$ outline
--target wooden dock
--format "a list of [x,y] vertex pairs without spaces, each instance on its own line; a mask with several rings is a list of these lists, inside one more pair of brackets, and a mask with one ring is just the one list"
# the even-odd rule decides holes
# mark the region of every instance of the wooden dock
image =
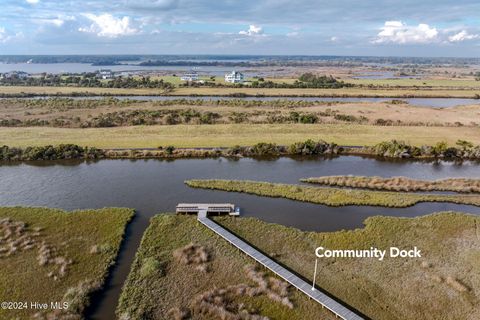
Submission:
[[176,207],[176,214],[182,213],[189,214],[198,214],[203,211],[206,211],[207,214],[226,214],[230,215],[235,216],[239,215],[240,209],[233,204],[229,203],[179,203]]
[[328,309],[338,317],[347,320],[362,320],[364,318],[328,296],[322,292],[316,289],[312,289],[312,284],[305,281],[276,262],[233,234],[210,219],[208,217],[205,211],[199,214],[197,219],[202,224],[219,235],[231,244],[239,249],[259,263],[280,277],[305,294],[310,298],[321,304],[323,307]]

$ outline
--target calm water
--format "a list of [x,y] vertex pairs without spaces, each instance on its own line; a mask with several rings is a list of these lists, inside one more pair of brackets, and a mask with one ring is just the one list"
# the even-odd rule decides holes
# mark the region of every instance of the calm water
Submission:
[[245,179],[277,182],[296,183],[300,178],[324,175],[375,175],[387,177],[400,175],[422,179],[435,179],[451,177],[463,177],[480,178],[480,166],[467,162],[461,165],[450,163],[431,164],[416,162],[385,162],[353,156],[347,156],[326,160],[296,160],[285,158],[272,161],[262,161],[251,159],[232,160],[222,159],[180,160],[170,161],[148,160],[105,160],[93,163],[64,162],[8,165],[0,166],[0,206],[16,205],[57,207],[69,210],[115,206],[136,208],[137,216],[130,225],[118,261],[104,290],[94,298],[94,302],[89,319],[114,319],[114,312],[122,285],[127,276],[142,235],[150,217],[157,213],[174,211],[175,205],[180,202],[231,202],[241,207],[243,216],[257,217],[262,220],[313,231],[331,231],[361,227],[365,218],[375,215],[385,215],[411,217],[444,210],[457,210],[480,215],[480,208],[476,207],[450,204],[426,203],[403,209],[391,209],[376,207],[360,207],[350,206],[337,208],[298,202],[282,199],[264,198],[251,195],[187,188],[182,181],[187,179],[202,178]]

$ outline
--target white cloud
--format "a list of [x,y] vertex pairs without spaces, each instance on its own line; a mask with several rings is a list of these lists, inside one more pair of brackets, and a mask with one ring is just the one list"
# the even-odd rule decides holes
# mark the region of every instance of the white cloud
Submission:
[[45,21],[48,23],[50,23],[58,27],[62,26],[65,22],[65,20],[57,18],[58,19],[53,19]]
[[41,24],[46,24],[53,25],[57,27],[61,27],[62,26],[68,21],[74,21],[77,19],[73,16],[59,16],[55,18],[43,18],[33,19],[34,22]]
[[18,32],[14,34],[7,32],[7,31],[4,27],[0,27],[0,43],[7,43],[5,42],[13,41],[24,38],[24,36],[23,32]]
[[463,30],[453,35],[448,37],[448,40],[451,42],[461,42],[463,41],[476,39],[480,37],[480,35],[476,34],[470,34],[465,30]]
[[409,26],[404,23],[400,21],[386,21],[380,32],[378,33],[377,38],[372,41],[374,43],[386,43],[409,44],[418,44],[429,43],[437,41],[439,33],[437,29],[426,24],[420,24],[417,26]]
[[0,43],[4,43],[11,39],[11,38],[7,33],[5,29],[6,28],[0,27]]
[[31,4],[35,4],[39,3],[39,0],[26,0],[27,3]]
[[126,16],[120,18],[116,18],[110,14],[103,14],[99,15],[89,14],[84,14],[84,16],[93,22],[90,26],[78,28],[80,32],[95,33],[101,37],[106,37],[115,38],[121,36],[123,36],[136,34],[140,31],[131,26],[131,22],[130,17]]
[[239,34],[241,35],[254,36],[263,35],[263,31],[262,27],[254,25],[250,25],[248,30],[244,31],[240,31]]

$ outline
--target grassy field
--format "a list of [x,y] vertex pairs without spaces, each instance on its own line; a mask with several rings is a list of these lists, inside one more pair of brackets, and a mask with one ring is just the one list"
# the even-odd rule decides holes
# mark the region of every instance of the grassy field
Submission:
[[[279,261],[307,278],[311,280],[315,261],[314,250],[321,245],[330,249],[368,249],[373,246],[382,249],[387,249],[391,246],[406,248],[418,247],[422,253],[422,258],[417,259],[399,258],[387,258],[382,261],[371,259],[340,258],[318,259],[317,285],[354,307],[373,319],[392,320],[437,320],[480,319],[480,272],[478,266],[480,262],[480,217],[456,213],[441,213],[416,218],[374,217],[368,218],[363,229],[325,233],[303,232],[299,230],[278,225],[268,224],[253,218],[218,218],[219,222]],[[320,211],[317,219],[321,219]]]
[[420,202],[447,202],[480,206],[480,195],[451,195],[419,194],[395,192],[352,190],[337,188],[329,188],[262,182],[234,180],[189,180],[185,182],[189,187],[228,191],[229,192],[241,192],[263,196],[283,198],[332,206],[359,205],[379,206],[388,207],[406,207],[414,205]]
[[[201,315],[196,304],[197,297],[215,288],[220,289],[242,285],[254,285],[244,272],[244,267],[253,263],[250,259],[241,254],[222,239],[214,235],[196,221],[195,217],[164,214],[155,216],[152,220],[149,227],[145,233],[130,274],[122,292],[117,313],[121,319],[156,319],[160,320],[187,319],[179,317],[175,318],[169,311],[176,308],[187,310],[191,313],[189,319],[196,320],[209,320],[220,319],[219,315]],[[245,304],[244,310],[254,309],[256,314],[260,314],[276,320],[284,320],[303,319],[307,320],[326,319],[333,319],[335,317],[295,290],[289,290],[288,297],[293,304],[292,309],[271,300],[263,294],[255,297],[250,297],[240,294],[233,296],[222,297],[222,303],[229,304],[231,309],[236,309],[235,305],[241,303]],[[186,265],[174,258],[174,251],[191,243],[204,248],[210,257],[207,262],[208,272],[201,272],[194,263]],[[223,319],[252,319],[245,317],[239,318],[227,317]]]
[[476,145],[480,144],[480,128],[464,127],[419,127],[381,126],[338,124],[316,124],[312,125],[292,124],[253,125],[249,124],[211,125],[138,126],[107,128],[90,128],[86,129],[38,127],[0,128],[0,145],[4,145],[24,147],[29,146],[41,146],[50,144],[73,143],[78,145],[105,148],[141,148],[171,145],[178,147],[226,147],[238,145],[253,145],[259,142],[272,142],[285,145],[308,139],[317,140],[321,139],[343,145],[374,145],[380,142],[393,139],[402,140],[413,145],[433,145],[439,141],[445,141],[452,145],[459,139],[471,141]]
[[50,308],[50,302],[69,302],[69,309],[63,312],[50,309],[44,312],[28,309],[14,311],[10,310],[0,309],[0,319],[30,319],[36,312],[40,313],[38,319],[79,319],[88,302],[88,294],[102,286],[109,268],[114,262],[127,224],[133,216],[133,210],[116,208],[67,212],[53,209],[37,208],[6,207],[0,209],[0,301],[27,302],[29,307],[30,302],[48,303]]
[[[399,98],[412,97],[444,97],[473,98],[476,94],[480,94],[480,89],[471,90],[447,89],[415,89],[409,88],[381,89],[359,88],[323,89],[311,89],[255,88],[219,88],[201,87],[199,88],[189,87],[177,88],[169,95],[217,95],[222,96],[236,94],[275,96],[309,96],[342,97],[395,97]],[[89,94],[100,95],[104,94],[113,95],[159,95],[164,92],[159,89],[134,89],[112,88],[92,88],[70,87],[38,87],[16,86],[0,86],[0,94],[21,94],[52,95],[59,94],[63,95],[78,94]]]

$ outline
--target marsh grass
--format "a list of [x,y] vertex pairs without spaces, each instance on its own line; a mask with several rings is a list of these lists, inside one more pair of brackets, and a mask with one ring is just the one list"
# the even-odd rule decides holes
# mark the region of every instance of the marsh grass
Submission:
[[[89,295],[102,286],[109,268],[114,262],[127,224],[133,216],[133,210],[116,208],[67,212],[55,209],[37,208],[6,207],[0,209],[0,220],[22,225],[23,231],[17,233],[17,240],[26,241],[24,246],[9,254],[0,257],[0,301],[20,301],[48,303],[53,302],[69,302],[70,306],[67,312],[57,312],[48,316],[57,319],[80,319],[85,308],[89,303]],[[0,310],[0,319],[30,319],[38,310]],[[0,231],[0,248],[15,235]],[[39,313],[37,319],[47,318],[47,313]],[[100,249],[91,250],[95,246]]]
[[276,260],[307,278],[312,279],[315,260],[314,249],[320,245],[332,249],[368,249],[373,246],[382,249],[387,249],[391,246],[406,248],[418,247],[422,253],[422,259],[388,258],[382,261],[374,259],[343,258],[318,259],[318,268],[317,285],[373,319],[392,320],[435,320],[480,319],[480,301],[478,293],[480,286],[480,271],[477,267],[480,263],[480,240],[479,235],[480,218],[472,215],[450,212],[445,212],[414,218],[402,218],[378,216],[365,219],[365,228],[326,233],[306,232],[275,224],[269,224],[254,218],[240,218],[222,217],[214,218],[218,223],[231,230],[261,250],[275,256]]
[[377,190],[400,191],[406,192],[423,191],[449,191],[463,193],[480,193],[480,179],[457,178],[453,178],[430,181],[426,180],[421,180],[404,177],[395,177],[389,178],[357,176],[324,176],[311,178],[301,179],[302,182],[327,186],[358,188]]
[[447,202],[459,204],[464,204],[480,206],[480,195],[456,195],[418,194],[397,192],[375,191],[335,188],[315,187],[274,183],[250,181],[230,180],[189,180],[185,182],[190,187],[207,189],[220,190],[231,192],[239,192],[263,196],[283,198],[332,206],[362,205],[369,206],[398,207],[398,208],[412,206],[420,202]]

